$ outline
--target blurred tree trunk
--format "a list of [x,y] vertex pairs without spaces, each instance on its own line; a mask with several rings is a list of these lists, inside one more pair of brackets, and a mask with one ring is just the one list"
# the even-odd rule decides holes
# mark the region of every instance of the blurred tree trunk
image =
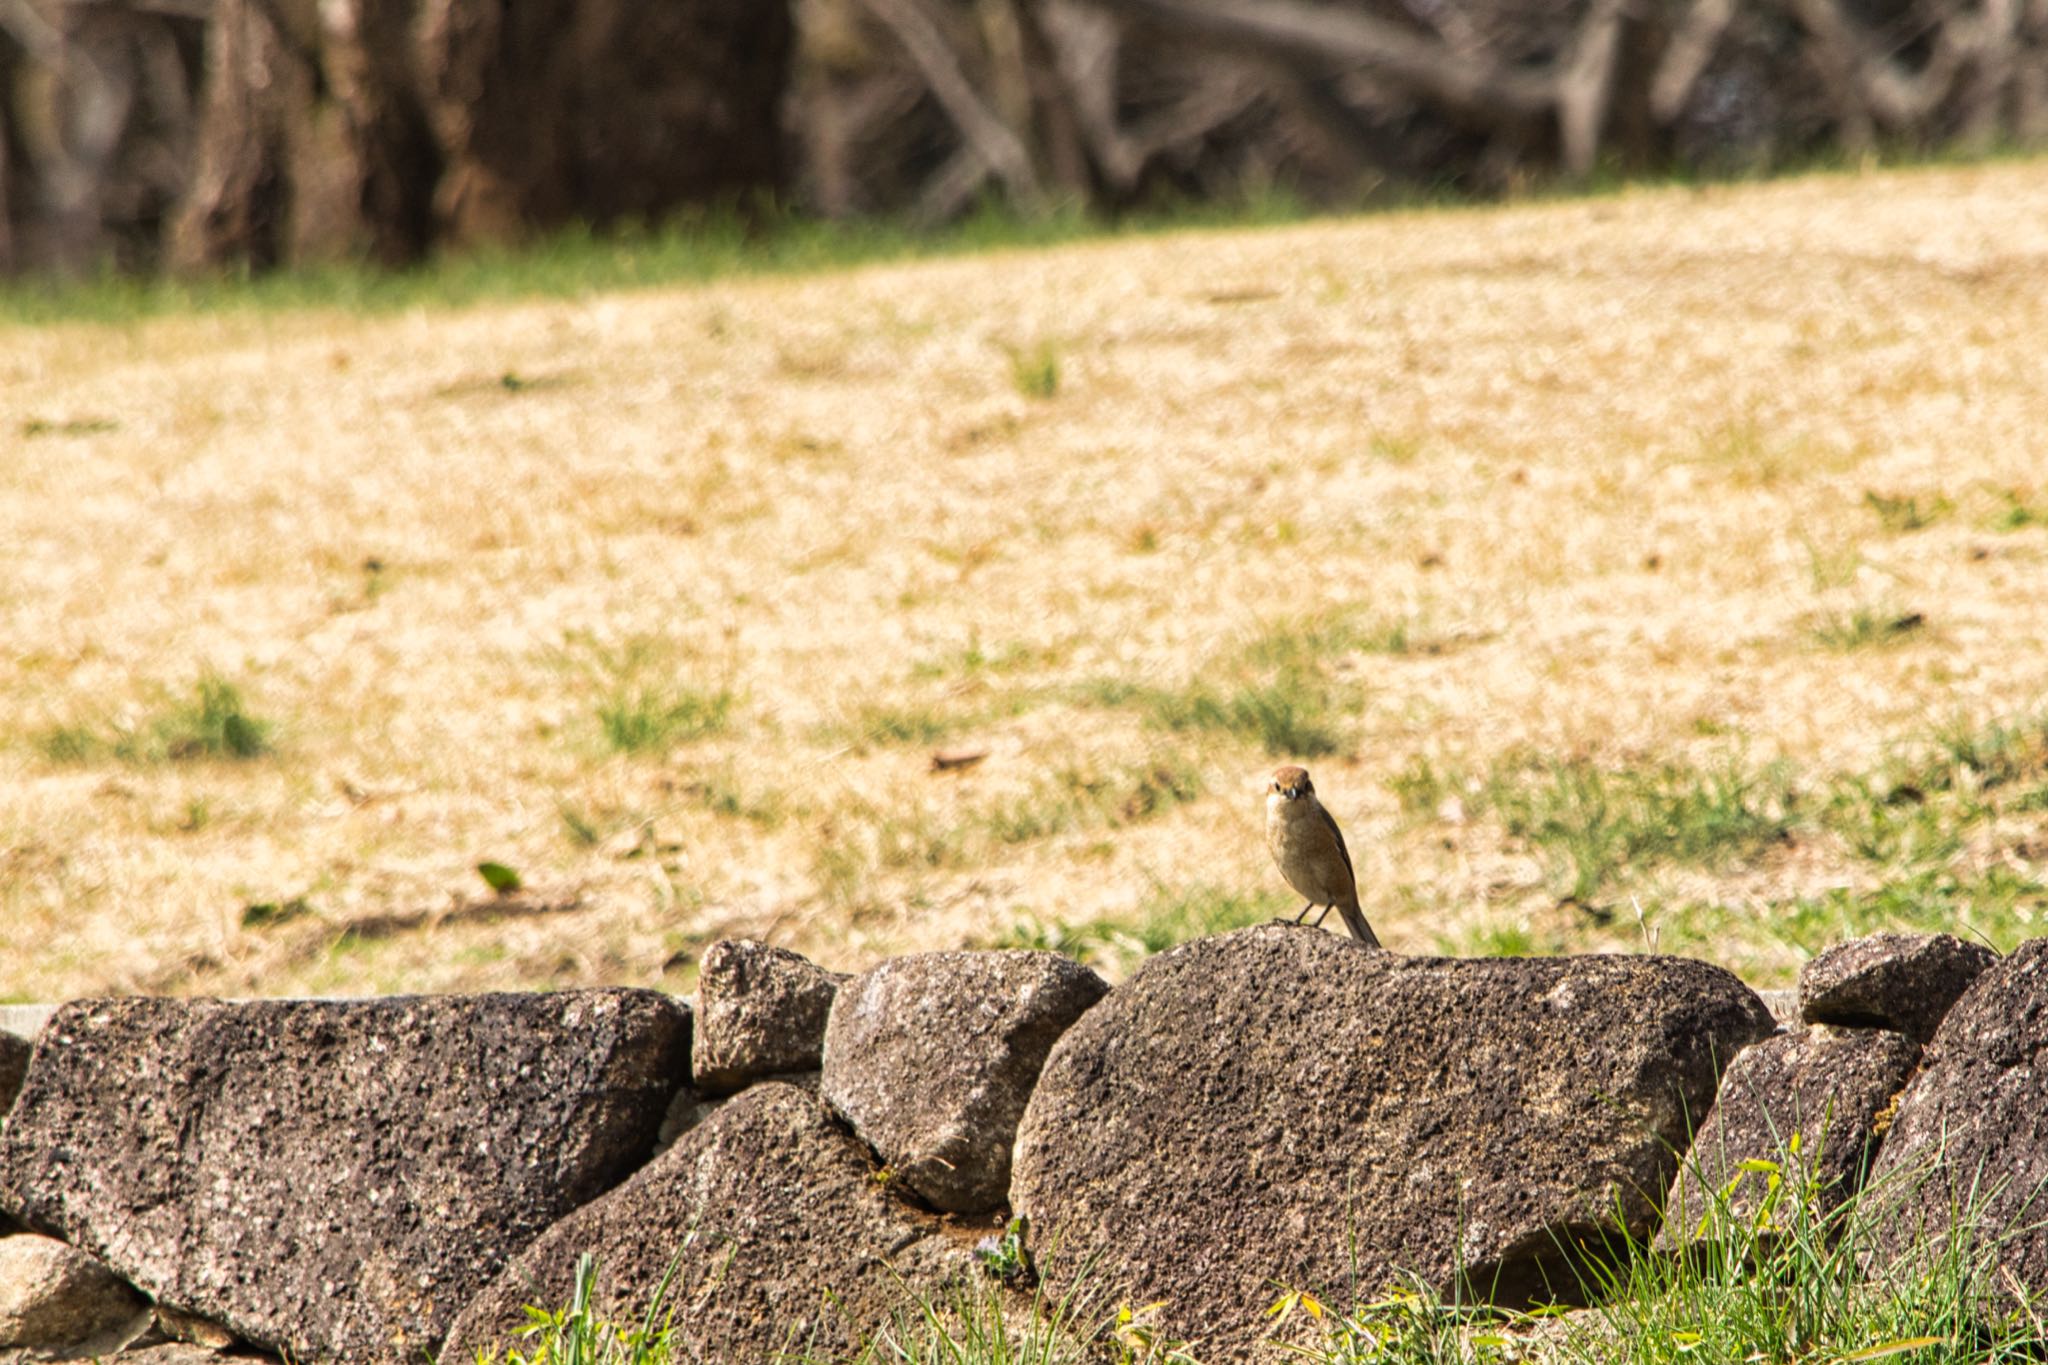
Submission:
[[433,205],[445,161],[426,108],[414,37],[418,0],[323,0],[326,71],[344,112],[351,164],[351,207],[360,221],[372,257],[387,265],[406,265],[426,256],[434,236]]
[[682,206],[734,201],[778,190],[786,178],[780,114],[794,35],[785,0],[432,0],[426,0],[422,62],[433,121],[448,162],[440,194],[441,217],[458,240],[500,239],[580,220],[600,226],[624,220],[654,220]]
[[282,0],[215,0],[209,39],[205,88],[194,179],[172,231],[170,259],[176,269],[203,269],[242,263],[261,271],[285,262],[290,247],[294,204],[294,144],[302,135],[318,81],[313,17],[308,7],[293,14]]
[[16,88],[23,65],[21,46],[5,31],[0,29],[0,276],[10,275],[18,269],[15,241],[17,207],[20,197],[17,173],[19,155],[15,147],[13,112]]

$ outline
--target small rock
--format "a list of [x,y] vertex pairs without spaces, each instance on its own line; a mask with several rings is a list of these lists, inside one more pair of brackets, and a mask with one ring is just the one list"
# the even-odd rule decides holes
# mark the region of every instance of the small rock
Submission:
[[1807,963],[1799,978],[1801,1015],[1805,1022],[1893,1029],[1924,1045],[1931,1040],[1950,1007],[1998,957],[1990,949],[1946,934],[1883,933],[1835,945]]
[[2009,1306],[2016,1301],[2009,1275],[2036,1296],[2048,1293],[2048,1224],[2042,1217],[2041,1191],[2048,1176],[2048,938],[2035,938],[1983,973],[1949,1012],[1927,1050],[1924,1067],[1904,1093],[1870,1178],[1879,1210],[1872,1264],[1922,1269],[1928,1255],[1941,1255],[1959,1215],[1975,1254],[1996,1242],[1999,1276],[1986,1288]]
[[832,1008],[826,1036],[822,1093],[908,1188],[940,1210],[962,1213],[986,1212],[1007,1202],[1016,1129],[1048,1053],[1061,1035],[1109,990],[1096,973],[1055,952],[1012,951],[923,953],[891,959],[845,984]]
[[825,1028],[832,1002],[844,977],[823,970],[794,952],[752,940],[725,940],[713,944],[702,957],[696,998],[693,1067],[696,1086],[708,1094],[729,1094],[772,1075],[817,1070],[821,1064]]
[[136,1335],[149,1324],[149,1305],[134,1289],[94,1258],[57,1239],[26,1233],[0,1238],[0,1347],[24,1347],[56,1352],[64,1348],[99,1347],[100,1351],[117,1349],[122,1339]]
[[741,1361],[780,1359],[786,1349],[833,1359],[884,1323],[909,1289],[928,1293],[973,1268],[968,1251],[947,1241],[939,1219],[909,1206],[885,1187],[871,1155],[815,1096],[773,1081],[752,1087],[720,1109],[624,1184],[552,1226],[457,1316],[438,1358],[462,1362],[501,1348],[525,1322],[529,1303],[558,1308],[568,1302],[578,1258],[588,1251],[597,1261],[596,1311],[613,1322],[640,1322],[672,1262],[676,1272],[663,1312],[672,1311],[676,1360]]
[[1744,1161],[1798,1162],[1798,1169],[1782,1172],[1787,1190],[1805,1189],[1808,1179],[1817,1181],[1822,1215],[1859,1189],[1881,1139],[1878,1124],[1909,1079],[1921,1049],[1908,1037],[1886,1030],[1815,1027],[1777,1035],[1746,1047],[1726,1069],[1716,1098],[1671,1189],[1659,1244],[1668,1247],[1690,1243],[1719,1191],[1728,1190],[1726,1216],[1741,1223],[1757,1216],[1767,1191],[1767,1174],[1742,1169]]

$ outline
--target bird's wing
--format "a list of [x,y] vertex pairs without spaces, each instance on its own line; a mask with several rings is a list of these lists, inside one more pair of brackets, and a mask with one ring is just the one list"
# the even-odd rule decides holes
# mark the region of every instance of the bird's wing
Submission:
[[1344,839],[1338,826],[1329,811],[1318,802],[1317,808],[1327,831],[1333,841],[1348,873],[1355,886],[1355,872]]

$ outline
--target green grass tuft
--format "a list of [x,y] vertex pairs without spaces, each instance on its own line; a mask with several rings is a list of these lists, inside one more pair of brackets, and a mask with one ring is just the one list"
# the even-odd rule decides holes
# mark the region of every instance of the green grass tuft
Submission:
[[838,727],[829,732],[829,736],[841,736],[860,742],[886,744],[921,745],[936,743],[967,723],[961,716],[949,713],[935,704],[915,703],[911,704],[865,704],[859,707]]
[[735,699],[727,689],[701,690],[679,683],[636,683],[622,685],[596,706],[596,716],[607,744],[619,753],[636,754],[664,752],[678,744],[715,734],[726,728]]
[[1009,357],[1012,381],[1018,392],[1029,399],[1048,400],[1057,394],[1060,384],[1060,363],[1057,349],[1050,342],[1042,342],[1033,348],[1012,350]]
[[2048,526],[2048,504],[2034,501],[2031,490],[2002,489],[1997,491],[2000,506],[1991,519],[1991,529],[2003,532],[2013,532],[2036,526]]
[[1399,655],[1442,652],[1443,644],[1410,620],[1379,618],[1355,608],[1275,622],[1236,646],[1213,653],[1185,686],[1169,689],[1121,679],[1097,679],[1078,688],[1078,699],[1097,706],[1134,708],[1161,729],[1215,733],[1257,746],[1267,756],[1309,759],[1345,752],[1352,744],[1354,717],[1363,705],[1363,688],[1339,671],[1339,662],[1353,654]]
[[102,730],[83,725],[62,725],[46,730],[32,738],[32,746],[47,761],[64,764],[86,764],[108,757],[137,766],[210,760],[248,761],[272,754],[271,724],[251,714],[238,687],[217,675],[202,676],[189,699],[167,702],[140,721]]
[[1808,637],[1823,648],[1843,652],[1876,646],[1895,645],[1915,637],[1925,629],[1926,621],[1922,612],[1859,605],[1846,612],[1828,612],[1816,617],[1808,628]]
[[1067,766],[1026,794],[975,813],[968,820],[1000,844],[1023,844],[1078,829],[1117,829],[1144,822],[1198,799],[1204,791],[1203,778],[1194,767],[1174,759],[1160,760],[1107,773]]
[[1144,706],[1153,722],[1169,730],[1219,732],[1256,743],[1268,756],[1313,758],[1342,751],[1348,738],[1334,695],[1318,676],[1290,669],[1270,681],[1250,682],[1219,690],[1201,684],[1179,692],[1158,691],[1146,695]]
[[677,746],[727,731],[739,699],[730,682],[730,666],[713,679],[674,642],[659,636],[635,636],[615,645],[606,645],[585,633],[574,633],[555,654],[556,662],[584,675],[597,697],[590,710],[604,745],[613,752],[630,755],[662,754]]
[[1935,494],[1923,499],[1918,495],[1887,495],[1866,489],[1863,498],[1864,504],[1876,515],[1882,528],[1894,534],[1904,534],[1927,528],[1954,512],[1954,503],[1945,495]]
[[81,765],[89,763],[111,748],[110,743],[89,727],[78,725],[59,725],[43,730],[32,738],[32,747],[48,762],[65,765]]
[[1817,896],[1797,898],[1772,907],[1772,921],[1783,936],[1802,945],[1821,945],[1880,932],[1950,933],[1989,944],[2005,952],[2048,925],[2048,885],[2032,876],[2000,864],[1978,871],[1926,868],[1866,890],[1832,889]]
[[1455,796],[1462,801],[1467,793],[1468,783],[1464,777],[1425,755],[1411,756],[1406,764],[1388,779],[1388,785],[1406,818],[1417,821],[1437,818],[1445,802]]
[[1733,761],[1709,770],[1674,763],[1636,769],[1604,769],[1583,761],[1534,761],[1496,773],[1485,796],[1510,835],[1530,843],[1545,861],[1554,888],[1562,898],[1591,905],[1645,864],[1663,863],[1721,867],[1790,838],[1797,804],[1790,769],[1780,764],[1752,771]]
[[676,1355],[671,1313],[666,1311],[667,1295],[681,1261],[680,1254],[653,1295],[639,1327],[622,1326],[601,1316],[593,1307],[597,1270],[595,1257],[586,1251],[577,1261],[569,1303],[558,1310],[527,1305],[525,1326],[518,1330],[519,1343],[494,1360],[479,1353],[477,1365],[669,1365]]

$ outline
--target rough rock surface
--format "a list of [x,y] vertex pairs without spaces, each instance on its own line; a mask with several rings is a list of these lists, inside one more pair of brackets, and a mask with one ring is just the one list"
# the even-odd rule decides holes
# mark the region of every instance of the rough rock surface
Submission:
[[985,1212],[1006,1203],[1017,1125],[1047,1055],[1059,1037],[1109,990],[1096,973],[1056,953],[1015,950],[918,954],[889,960],[845,984],[834,1003],[827,1028],[822,1094],[909,1188],[939,1209],[964,1213]]
[[0,1347],[63,1348],[98,1342],[112,1347],[148,1326],[149,1305],[135,1290],[98,1261],[62,1241],[31,1234],[0,1237]]
[[796,953],[749,939],[714,942],[701,959],[696,1002],[692,1065],[697,1087],[708,1094],[729,1094],[770,1076],[817,1070],[821,1064],[826,1025],[832,1002],[844,977],[818,967]]
[[671,1293],[678,1360],[769,1360],[778,1352],[839,1351],[888,1318],[906,1286],[928,1290],[972,1267],[971,1255],[939,1234],[939,1219],[908,1206],[878,1181],[874,1159],[815,1095],[772,1081],[747,1090],[614,1191],[562,1220],[529,1247],[455,1322],[440,1359],[464,1362],[506,1340],[524,1321],[523,1304],[567,1302],[578,1256],[592,1251],[599,1267],[596,1307],[613,1321],[640,1321],[672,1260],[681,1255]]
[[[111,1358],[107,1365],[262,1365],[276,1361],[274,1357],[239,1348],[230,1353],[200,1344],[172,1341],[138,1348],[132,1347]],[[1,1357],[0,1365],[15,1365]]]
[[1822,1207],[1832,1208],[1860,1188],[1882,1135],[1877,1129],[1911,1076],[1921,1048],[1902,1034],[1878,1029],[1835,1029],[1819,1025],[1765,1039],[1742,1051],[1726,1069],[1713,1107],[1700,1128],[1668,1198],[1661,1244],[1674,1245],[1692,1240],[1716,1193],[1734,1186],[1727,1199],[1728,1215],[1742,1221],[1757,1214],[1768,1189],[1766,1174],[1743,1171],[1742,1162],[1754,1159],[1798,1163],[1798,1171],[1787,1173],[1800,1182],[1818,1180]]
[[222,1322],[241,1337],[304,1361],[415,1362],[439,1340],[453,1316],[524,1245],[562,1214],[608,1189],[648,1155],[671,1094],[688,1080],[689,1012],[655,991],[602,990],[345,1002],[85,1001],[66,1006],[46,1026],[24,1089],[0,1141],[0,1205],[90,1251],[165,1304]]
[[1801,1018],[1810,1023],[1894,1029],[1925,1045],[1933,1037],[1945,1014],[1982,972],[1998,961],[1991,949],[1944,934],[1883,933],[1835,945],[1807,963],[1799,977]]
[[1134,1302],[1167,1301],[1168,1334],[1191,1339],[1202,1359],[1241,1359],[1268,1329],[1276,1280],[1338,1299],[1380,1288],[1405,1267],[1449,1287],[1461,1263],[1472,1287],[1511,1302],[1576,1283],[1552,1263],[1559,1243],[1613,1229],[1618,1209],[1632,1235],[1650,1236],[1691,1117],[1708,1112],[1720,1065],[1775,1028],[1762,1003],[1734,976],[1697,960],[1645,957],[1461,960],[1413,958],[1365,950],[1336,936],[1272,924],[1195,942],[1151,959],[1060,1040],[1046,1064],[1019,1131],[1012,1197],[1028,1217],[1055,1290],[1068,1286],[1091,1255]]
[[[1955,1211],[1962,1211],[1978,1238],[2012,1236],[1997,1259],[2036,1294],[2048,1293],[2048,1222],[2043,1222],[2042,1191],[2048,1183],[2048,938],[2035,938],[1983,974],[1948,1014],[1927,1051],[1922,1070],[1905,1092],[1870,1178],[1886,1215],[1878,1225],[1875,1262],[1917,1264],[1920,1248],[1944,1246]],[[2003,1296],[2010,1287],[1998,1282],[1993,1290]]]

